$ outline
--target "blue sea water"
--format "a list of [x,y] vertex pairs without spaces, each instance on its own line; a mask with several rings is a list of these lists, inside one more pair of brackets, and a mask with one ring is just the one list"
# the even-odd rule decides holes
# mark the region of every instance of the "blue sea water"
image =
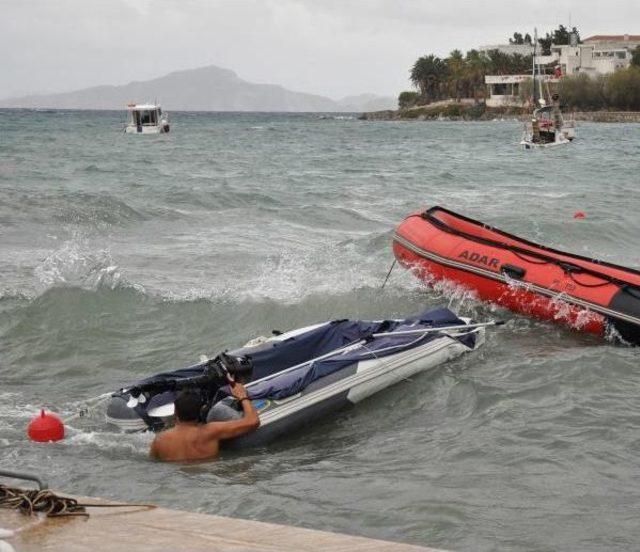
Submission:
[[[38,471],[55,487],[71,493],[158,504],[190,510],[318,528],[458,550],[631,550],[640,544],[640,378],[638,351],[503,311],[447,286],[432,291],[397,267],[383,291],[379,288],[392,262],[392,229],[411,211],[438,204],[542,243],[629,266],[640,267],[638,174],[640,154],[640,124],[581,124],[575,144],[545,152],[519,151],[520,122],[365,122],[353,118],[329,119],[312,114],[173,114],[171,134],[155,137],[124,136],[121,112],[0,111],[0,467]],[[382,318],[402,316],[442,304],[478,319],[506,318],[506,326],[489,332],[485,348],[380,394],[350,410],[266,448],[197,466],[153,465],[146,456],[150,436],[119,434],[104,425],[100,412],[71,424],[64,442],[48,445],[30,444],[23,430],[41,405],[68,415],[90,398],[151,373],[188,364],[202,355],[237,346],[258,335],[333,318]],[[572,219],[575,210],[586,211],[586,220]]]

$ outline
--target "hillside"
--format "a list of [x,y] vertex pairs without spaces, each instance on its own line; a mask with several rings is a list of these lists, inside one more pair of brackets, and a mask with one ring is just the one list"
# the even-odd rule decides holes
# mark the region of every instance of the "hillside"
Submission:
[[66,93],[46,95],[36,95],[0,100],[0,107],[71,109],[123,109],[126,103],[133,101],[140,103],[157,99],[167,110],[182,111],[253,111],[304,112],[368,111],[372,108],[379,109],[380,101],[394,101],[367,94],[347,98],[339,102],[323,96],[291,91],[279,85],[250,83],[239,78],[233,71],[213,66],[173,72],[165,76],[142,82],[135,81],[121,86],[104,85]]

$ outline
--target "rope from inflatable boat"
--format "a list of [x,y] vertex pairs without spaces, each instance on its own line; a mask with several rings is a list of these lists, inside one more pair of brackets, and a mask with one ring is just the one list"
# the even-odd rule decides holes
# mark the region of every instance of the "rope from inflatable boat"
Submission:
[[58,496],[49,489],[43,489],[27,490],[0,485],[0,508],[19,510],[23,515],[31,515],[42,513],[49,517],[90,516],[85,508],[104,507],[142,507],[153,509],[155,505],[145,504],[107,503],[103,504],[81,504],[74,498]]
[[77,500],[69,497],[61,497],[55,494],[50,490],[46,489],[40,490],[27,490],[0,485],[0,507],[10,509],[15,509],[26,515],[33,515],[37,513],[44,513],[48,517],[77,516],[89,516],[85,509],[84,505],[79,504]]
[[[554,264],[561,268],[576,284],[588,288],[597,288],[612,284],[631,291],[637,287],[628,282],[592,269],[579,266],[556,259],[548,255],[529,250],[525,248],[486,238],[482,238],[454,228],[440,220],[432,214],[431,209],[423,213],[411,215],[419,217],[429,222],[443,231],[479,243],[508,250],[523,260],[537,264]],[[587,284],[578,281],[574,276],[574,272],[587,274],[603,280],[603,283]],[[472,220],[483,228],[495,231],[499,231],[492,227]],[[537,263],[528,259],[524,259],[521,255],[531,256],[542,261]],[[439,208],[440,210],[467,220],[472,221],[445,209]],[[598,263],[596,259],[579,259],[581,260]],[[613,267],[618,269],[629,270],[622,267]],[[538,247],[545,249],[543,245]]]

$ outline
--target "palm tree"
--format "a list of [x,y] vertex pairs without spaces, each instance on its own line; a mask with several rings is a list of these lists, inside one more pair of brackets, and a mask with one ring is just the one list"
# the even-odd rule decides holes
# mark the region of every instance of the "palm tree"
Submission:
[[430,101],[437,98],[439,86],[447,72],[447,65],[443,59],[433,55],[421,56],[414,64],[410,72],[410,80],[419,90],[425,100]]
[[465,63],[467,70],[467,77],[469,81],[469,85],[475,100],[478,101],[480,91],[484,97],[484,88],[485,90],[484,78],[487,71],[488,59],[484,54],[474,49],[472,49],[466,53]]
[[462,53],[460,50],[454,49],[446,60],[450,87],[448,96],[455,96],[456,100],[459,100],[465,87],[465,61]]

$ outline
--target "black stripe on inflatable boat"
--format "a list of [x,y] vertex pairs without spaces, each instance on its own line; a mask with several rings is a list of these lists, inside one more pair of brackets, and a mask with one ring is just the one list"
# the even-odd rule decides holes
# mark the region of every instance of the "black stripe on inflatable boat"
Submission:
[[[562,293],[528,282],[518,284],[528,289],[551,298],[558,298],[567,303],[586,308],[610,317],[614,318],[640,326],[640,311],[637,316],[629,315],[583,299],[576,297],[565,292]],[[419,256],[435,262],[441,265],[455,268],[463,271],[480,275],[506,284],[513,283],[514,279],[507,279],[504,275],[449,259],[423,249],[395,233],[393,239],[404,247],[412,251]],[[622,293],[629,293],[621,290],[616,296]],[[633,339],[637,343],[637,338]],[[621,300],[618,304],[622,304]]]
[[[568,262],[543,253],[487,238],[483,238],[455,228],[438,219],[433,213],[440,211],[459,219],[508,238],[552,254],[561,255],[574,259],[630,273],[636,275],[640,275],[640,271],[599,260],[553,249],[508,233],[483,223],[438,206],[434,206],[418,216],[443,231],[482,244],[510,251],[516,254],[524,255],[536,258],[547,263],[554,264],[560,267],[572,277],[573,272],[591,275],[614,285],[636,287],[632,284],[619,278],[598,271],[592,268],[572,265]],[[596,285],[584,287],[599,287]]]

